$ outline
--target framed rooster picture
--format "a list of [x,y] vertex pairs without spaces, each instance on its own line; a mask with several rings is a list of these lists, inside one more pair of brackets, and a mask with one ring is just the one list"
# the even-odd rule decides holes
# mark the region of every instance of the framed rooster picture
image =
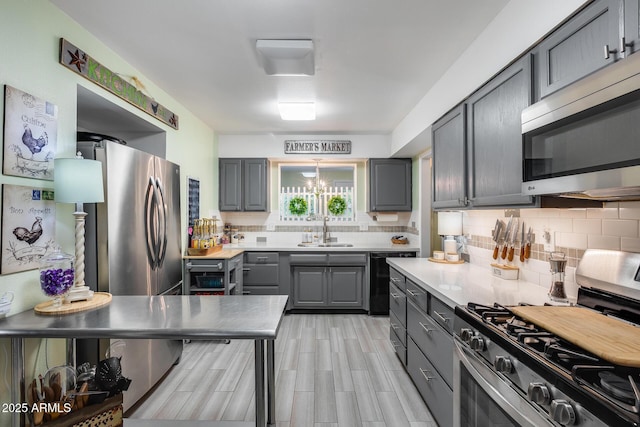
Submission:
[[39,268],[41,259],[53,251],[55,236],[55,206],[53,190],[33,187],[2,184],[2,234],[0,266],[0,274],[7,274]]
[[58,110],[57,106],[51,103],[8,85],[5,85],[5,98],[3,152],[3,174],[48,180],[53,180],[53,161],[56,151],[57,140]]

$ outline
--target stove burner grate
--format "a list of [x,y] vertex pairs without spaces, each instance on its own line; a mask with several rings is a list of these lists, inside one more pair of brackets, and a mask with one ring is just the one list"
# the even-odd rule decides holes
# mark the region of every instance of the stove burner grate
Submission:
[[631,380],[620,376],[610,371],[605,371],[597,373],[600,380],[600,384],[603,390],[611,396],[632,405],[636,403],[636,395],[631,384]]

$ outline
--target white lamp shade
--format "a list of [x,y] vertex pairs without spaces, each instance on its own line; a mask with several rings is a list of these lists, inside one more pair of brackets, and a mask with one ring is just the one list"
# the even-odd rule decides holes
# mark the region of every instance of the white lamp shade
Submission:
[[59,203],[96,203],[104,201],[102,165],[99,161],[80,158],[60,158],[54,160],[54,183],[55,201]]
[[456,236],[462,234],[462,212],[438,212],[438,234],[448,236]]

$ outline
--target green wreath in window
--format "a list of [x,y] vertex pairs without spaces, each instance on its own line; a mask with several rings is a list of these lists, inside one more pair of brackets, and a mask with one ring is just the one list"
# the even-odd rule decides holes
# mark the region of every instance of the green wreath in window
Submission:
[[289,201],[289,205],[288,207],[291,214],[296,215],[304,215],[307,211],[308,207],[307,203],[305,199],[301,197],[294,197]]
[[333,196],[328,200],[327,208],[330,213],[335,216],[339,216],[344,214],[346,210],[347,206],[346,202],[344,198],[340,196]]

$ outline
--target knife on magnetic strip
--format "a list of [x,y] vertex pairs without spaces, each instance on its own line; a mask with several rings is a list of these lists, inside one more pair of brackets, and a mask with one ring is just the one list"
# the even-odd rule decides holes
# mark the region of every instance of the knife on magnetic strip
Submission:
[[508,250],[508,244],[511,234],[512,230],[511,230],[513,222],[513,216],[511,216],[506,228],[506,235],[505,235],[501,253],[501,257],[502,259],[506,259]]
[[518,224],[519,220],[516,218],[511,230],[509,247],[508,252],[507,259],[509,262],[513,261],[514,257],[515,247],[518,231]]
[[501,238],[504,239],[504,234],[506,225],[502,220],[498,219],[496,222],[496,225],[494,229],[493,238],[496,244],[493,253],[493,259],[498,259],[501,241]]
[[520,242],[520,251],[519,258],[521,262],[525,262],[525,249],[526,245],[525,236],[525,224],[523,220]]
[[525,249],[525,258],[528,259],[530,258],[531,251],[532,231],[531,227],[529,227],[527,235],[527,239]]

